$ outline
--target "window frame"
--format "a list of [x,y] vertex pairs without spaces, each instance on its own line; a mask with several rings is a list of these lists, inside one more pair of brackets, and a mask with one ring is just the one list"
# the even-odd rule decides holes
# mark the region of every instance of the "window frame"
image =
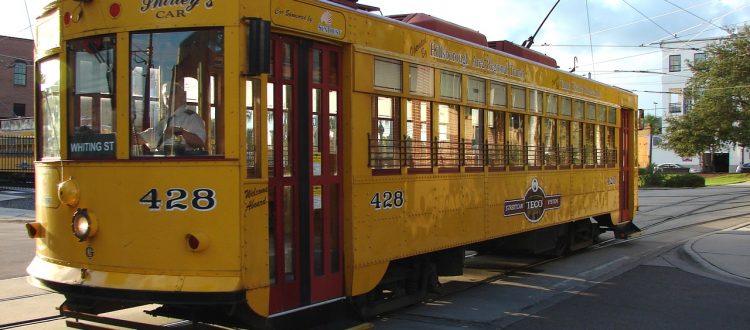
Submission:
[[669,55],[669,72],[680,72],[681,70],[681,55],[679,54],[675,54],[673,55]]
[[14,75],[13,82],[14,86],[27,86],[28,74],[27,76],[28,69],[28,65],[25,61],[17,60],[13,63],[14,71]]

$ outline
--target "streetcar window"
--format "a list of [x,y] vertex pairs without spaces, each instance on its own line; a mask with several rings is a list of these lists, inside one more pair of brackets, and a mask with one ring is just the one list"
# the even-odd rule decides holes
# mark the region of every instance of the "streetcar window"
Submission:
[[323,55],[321,49],[312,49],[312,82],[315,84],[320,84],[322,81],[322,66],[323,68],[322,59]]
[[464,108],[464,121],[466,124],[463,136],[464,158],[464,164],[468,167],[480,167],[484,165],[484,114],[482,109],[468,108]]
[[586,120],[596,120],[596,105],[592,103],[586,103]]
[[569,116],[571,115],[572,103],[571,98],[565,97],[563,97],[562,100],[561,115],[570,117]]
[[547,94],[546,111],[546,113],[550,114],[555,115],[558,113],[558,96],[556,95],[551,94]]
[[540,144],[541,140],[541,124],[540,117],[536,116],[528,116],[528,126],[526,138],[527,148],[528,165],[533,166],[540,166],[541,164],[540,160],[541,148]]
[[604,158],[603,156],[604,152],[605,136],[604,125],[594,125],[594,132],[595,136],[594,137],[595,149],[594,154],[596,158],[596,165],[604,165]]
[[607,112],[607,108],[603,105],[597,105],[597,121],[602,123],[606,122]]
[[374,71],[375,87],[380,89],[392,91],[402,91],[402,65],[400,61],[381,58],[376,58],[374,62],[375,64]]
[[468,101],[484,104],[486,97],[485,98],[486,93],[485,80],[483,79],[472,77],[468,77]]
[[572,164],[578,165],[582,165],[582,152],[581,148],[582,144],[582,123],[578,122],[571,122],[570,129],[570,148],[571,158]]
[[443,167],[457,167],[459,163],[459,107],[455,105],[438,104],[438,111],[439,116],[438,121],[438,154],[438,166]]
[[431,142],[432,132],[431,125],[432,121],[431,112],[431,102],[415,100],[407,100],[407,107],[406,112],[407,126],[405,146],[405,150],[408,167],[423,168],[427,168],[431,167]]
[[500,111],[487,111],[488,144],[488,162],[491,167],[499,167],[505,165],[505,153],[504,149],[505,141],[505,113]]
[[458,100],[462,99],[461,98],[461,74],[453,72],[447,71],[441,71],[441,97]]
[[248,178],[260,177],[258,162],[257,143],[258,140],[256,127],[257,113],[256,109],[260,102],[259,89],[259,82],[256,80],[247,80],[245,85],[246,95],[246,112],[245,110],[246,118],[245,132],[246,142],[246,159],[247,165],[246,174]]
[[507,85],[502,83],[492,81],[490,85],[490,101],[491,105],[498,106],[503,106],[503,107],[507,106]]
[[131,85],[130,106],[131,156],[144,157],[223,155],[224,151],[223,137],[224,129],[224,103],[223,32],[217,28],[207,30],[135,33],[131,35],[130,63]]
[[71,74],[69,78],[69,94],[68,135],[69,159],[110,159],[115,158],[115,78],[115,37],[111,35],[106,35],[73,40],[68,43],[68,61]]
[[574,118],[577,119],[582,120],[584,117],[584,110],[585,104],[583,101],[579,100],[575,100],[574,103]]
[[511,103],[513,108],[518,109],[526,109],[526,89],[522,87],[512,86],[511,89]]
[[409,73],[410,81],[410,92],[415,95],[422,95],[432,97],[434,94],[434,69],[426,66],[411,64]]
[[399,99],[394,97],[376,96],[373,99],[372,127],[371,148],[371,164],[373,168],[395,168],[399,167],[399,160],[398,143],[400,119],[399,112]]
[[583,147],[584,159],[584,165],[595,165],[594,159],[595,145],[595,135],[594,126],[597,126],[593,124],[583,123],[584,131]]
[[616,108],[612,107],[609,107],[607,113],[607,122],[610,124],[616,124],[616,120],[617,116],[616,113]]
[[43,159],[55,159],[60,157],[60,72],[61,66],[58,58],[52,58],[43,61],[38,64],[38,93],[39,121],[40,127],[39,132],[40,136],[37,140],[42,161]]
[[543,140],[542,140],[544,151],[544,160],[543,158],[544,165],[557,165],[556,130],[556,120],[552,118],[543,118]]
[[615,165],[617,162],[616,138],[615,131],[615,127],[607,127],[607,132],[605,148],[606,146],[606,161],[607,165]]
[[558,123],[559,128],[558,143],[559,161],[560,165],[567,165],[571,164],[571,151],[569,150],[570,146],[570,122],[565,120],[560,120]]
[[508,162],[512,165],[523,165],[525,160],[524,149],[524,115],[515,113],[511,113],[509,117],[508,132],[507,138],[508,140]]
[[530,90],[530,111],[533,112],[537,112],[541,114],[544,101],[543,97],[543,93],[540,91],[534,90]]

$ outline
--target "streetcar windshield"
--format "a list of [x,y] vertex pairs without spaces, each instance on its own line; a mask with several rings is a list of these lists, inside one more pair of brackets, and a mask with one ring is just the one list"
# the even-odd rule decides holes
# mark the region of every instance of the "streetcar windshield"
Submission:
[[71,69],[70,81],[69,114],[68,122],[69,128],[69,155],[71,159],[99,158],[98,159],[115,158],[115,106],[114,97],[115,65],[115,37],[111,35],[84,38],[68,42],[68,62]]
[[55,159],[60,157],[60,94],[60,62],[58,58],[52,58],[43,61],[38,64],[38,74],[39,78],[38,89],[38,98],[40,133],[37,142],[39,146],[40,159]]
[[131,156],[137,157],[190,156],[223,155],[223,76],[223,32],[218,29],[204,29],[206,30],[135,33],[131,35],[130,56],[131,89],[130,100]]

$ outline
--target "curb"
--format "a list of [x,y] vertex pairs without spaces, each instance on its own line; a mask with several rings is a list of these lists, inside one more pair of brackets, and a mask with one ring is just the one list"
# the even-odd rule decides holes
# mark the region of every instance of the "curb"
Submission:
[[723,231],[730,231],[745,227],[750,226],[750,221],[742,224],[713,232],[691,239],[683,244],[683,251],[694,261],[702,266],[708,271],[720,276],[744,283],[746,286],[750,286],[750,279],[748,278],[731,273],[715,265],[701,256],[700,254],[693,249],[695,243],[707,237]]

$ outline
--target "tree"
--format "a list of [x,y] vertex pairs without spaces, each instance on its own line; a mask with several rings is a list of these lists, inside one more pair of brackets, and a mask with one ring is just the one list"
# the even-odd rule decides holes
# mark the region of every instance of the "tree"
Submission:
[[720,149],[725,146],[734,145],[750,145],[750,27],[744,26],[727,38],[706,47],[707,59],[690,64],[693,75],[689,80],[684,91],[685,101],[693,100],[693,108],[683,116],[669,118],[665,136],[666,140],[665,147],[682,156],[690,156]]

